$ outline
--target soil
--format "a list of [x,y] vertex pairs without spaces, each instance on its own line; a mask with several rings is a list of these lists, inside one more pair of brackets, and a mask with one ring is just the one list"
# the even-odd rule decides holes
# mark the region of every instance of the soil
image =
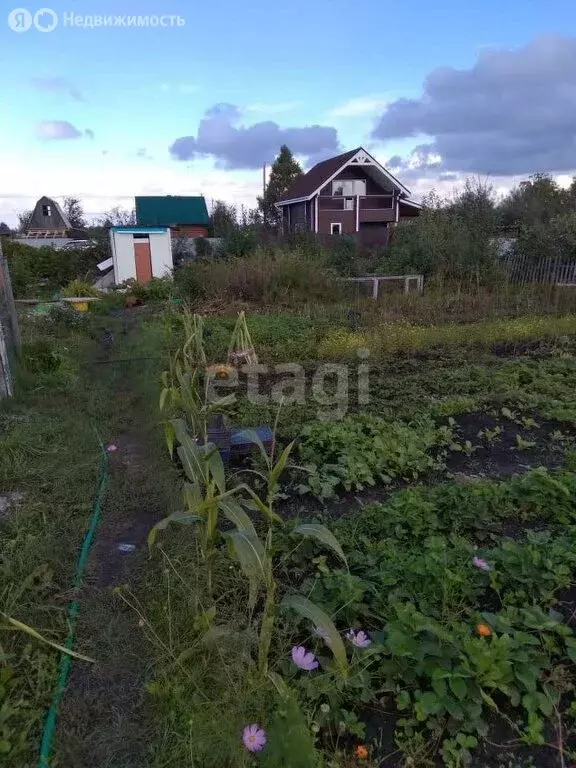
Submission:
[[[105,502],[96,540],[88,560],[84,586],[79,597],[81,608],[77,632],[78,642],[83,648],[88,641],[91,656],[98,661],[93,665],[74,664],[63,703],[61,720],[59,757],[62,765],[68,768],[86,768],[97,765],[118,768],[141,768],[144,764],[145,725],[142,719],[144,674],[136,615],[114,592],[114,588],[136,582],[145,557],[147,533],[159,517],[153,511],[115,508]],[[141,463],[136,435],[123,435],[114,439],[119,451],[110,457],[110,485],[136,486],[146,468]],[[127,543],[135,545],[134,552],[124,553],[117,547]],[[122,657],[118,657],[118,647],[122,647]]]
[[86,568],[84,585],[78,597],[80,608],[77,629],[77,647],[97,661],[92,665],[74,663],[63,700],[55,748],[58,764],[64,768],[144,768],[147,764],[148,723],[145,702],[145,686],[150,648],[140,629],[138,615],[118,594],[119,587],[127,596],[143,577],[147,562],[147,535],[155,523],[166,514],[167,501],[155,477],[159,471],[171,479],[171,474],[157,464],[159,436],[137,423],[146,407],[130,385],[123,365],[110,374],[111,366],[105,366],[98,375],[109,376],[111,380],[110,397],[115,402],[111,407],[119,414],[118,433],[106,436],[118,449],[108,454],[110,476],[99,525]]
[[[420,485],[433,485],[451,479],[461,482],[473,482],[480,479],[504,479],[540,466],[550,469],[561,467],[565,453],[563,442],[550,439],[553,432],[560,430],[568,437],[576,434],[574,426],[541,419],[536,413],[530,415],[538,426],[527,428],[517,424],[513,421],[481,411],[460,416],[455,419],[455,441],[463,447],[468,440],[472,445],[472,452],[450,451],[445,459],[446,471],[421,478]],[[292,498],[278,505],[279,513],[289,518],[319,515],[329,518],[337,518],[359,509],[368,504],[385,502],[390,495],[405,488],[418,486],[418,481],[398,481],[388,485],[378,485],[359,491],[345,492],[336,499],[322,501],[307,495]],[[483,430],[495,430],[497,426],[503,431],[491,442],[477,435]],[[518,449],[517,436],[528,443],[535,443],[533,447]]]

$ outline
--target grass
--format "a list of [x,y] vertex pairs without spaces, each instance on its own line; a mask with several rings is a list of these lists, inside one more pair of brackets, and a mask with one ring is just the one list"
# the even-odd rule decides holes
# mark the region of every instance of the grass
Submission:
[[341,329],[329,332],[319,345],[318,352],[320,358],[339,359],[355,356],[358,349],[368,348],[374,356],[380,357],[400,352],[406,354],[429,350],[438,347],[471,346],[475,345],[489,349],[498,344],[513,344],[527,341],[561,337],[565,335],[573,335],[576,331],[576,315],[569,315],[564,317],[548,317],[528,316],[510,319],[487,320],[477,323],[419,326],[406,323],[387,323],[376,328],[363,331],[352,332]]
[[[138,428],[146,469],[129,488],[122,472],[113,473],[102,517],[100,537],[121,524],[130,512],[155,505],[164,510],[168,504],[172,488],[169,462],[159,482],[150,469],[163,454],[159,439],[146,440],[147,430],[160,430],[155,419],[142,423],[141,412],[150,412],[141,402],[152,392],[156,401],[155,374],[141,376],[151,368],[138,364],[125,366],[111,365],[99,340],[106,327],[121,337],[123,324],[91,318],[80,330],[45,321],[43,326],[24,321],[25,351],[41,339],[59,360],[56,369],[45,372],[23,368],[16,384],[17,398],[1,403],[0,490],[23,493],[23,501],[11,509],[9,518],[0,522],[0,591],[4,612],[36,628],[55,642],[62,642],[67,632],[66,613],[75,565],[92,506],[100,464],[99,438],[106,443]],[[82,596],[76,648],[98,660],[97,671],[76,665],[75,675],[92,677],[92,686],[101,690],[91,703],[82,692],[65,700],[62,716],[70,739],[57,745],[65,764],[88,746],[99,764],[129,766],[128,760],[114,761],[126,748],[134,750],[136,734],[126,739],[126,720],[134,732],[142,713],[131,710],[126,718],[116,718],[108,708],[118,695],[111,677],[128,666],[125,651],[133,640],[134,624],[132,613],[120,611],[109,589],[94,589],[100,567],[91,560],[87,576],[88,586]],[[21,768],[37,764],[40,730],[55,682],[58,654],[18,633],[3,633],[2,642],[10,683],[0,719],[0,732],[6,744],[3,765]],[[146,356],[150,350],[138,344],[129,351],[133,357]],[[133,697],[139,703],[142,680],[138,681]],[[105,684],[108,704],[98,701]],[[142,658],[133,666],[137,681]],[[73,674],[70,691],[81,684]],[[137,380],[139,395],[130,389],[132,381]],[[120,695],[120,710],[128,708]],[[146,393],[146,382],[154,385]]]
[[[100,450],[93,425],[98,424],[105,437],[107,429],[105,399],[102,391],[85,389],[76,359],[91,344],[87,338],[72,333],[66,338],[71,354],[61,369],[43,374],[22,374],[16,384],[18,399],[4,403],[0,416],[0,489],[23,494],[23,500],[11,509],[0,527],[0,591],[4,612],[36,628],[53,641],[62,642],[66,633],[65,607],[79,547],[89,514],[98,471]],[[3,633],[2,642],[11,683],[4,704],[1,726],[4,742],[4,764],[10,766],[33,766],[37,760],[38,736],[45,710],[51,696],[58,655],[18,633]]]

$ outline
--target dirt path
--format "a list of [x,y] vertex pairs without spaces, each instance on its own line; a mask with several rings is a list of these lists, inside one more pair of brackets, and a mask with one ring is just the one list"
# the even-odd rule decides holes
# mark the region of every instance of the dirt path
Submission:
[[88,562],[80,602],[76,645],[98,661],[95,665],[74,664],[62,706],[55,748],[58,764],[64,768],[143,768],[147,766],[147,735],[150,725],[147,721],[144,687],[150,662],[150,650],[138,625],[138,617],[119,596],[117,588],[136,590],[147,574],[147,535],[150,529],[167,511],[171,496],[171,465],[163,450],[160,431],[154,421],[156,413],[146,391],[141,390],[136,364],[105,365],[96,375],[106,376],[110,381],[110,406],[114,412],[115,433],[105,436],[118,450],[109,454],[110,478],[98,531]]

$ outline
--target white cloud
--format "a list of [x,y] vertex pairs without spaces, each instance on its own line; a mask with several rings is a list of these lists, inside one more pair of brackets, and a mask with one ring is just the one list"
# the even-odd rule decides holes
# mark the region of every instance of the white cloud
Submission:
[[303,103],[300,101],[286,101],[288,102],[268,103],[255,103],[244,108],[246,112],[252,112],[268,114],[278,114],[292,111],[298,108]]
[[382,94],[376,94],[357,97],[352,98],[345,102],[333,108],[329,113],[329,117],[357,117],[375,115],[383,110],[389,102]]

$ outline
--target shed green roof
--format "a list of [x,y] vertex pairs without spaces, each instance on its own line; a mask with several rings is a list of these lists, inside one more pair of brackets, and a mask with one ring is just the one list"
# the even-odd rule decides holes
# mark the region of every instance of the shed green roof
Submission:
[[209,225],[210,220],[204,196],[136,196],[135,201],[136,217],[139,226],[151,227],[157,226]]

